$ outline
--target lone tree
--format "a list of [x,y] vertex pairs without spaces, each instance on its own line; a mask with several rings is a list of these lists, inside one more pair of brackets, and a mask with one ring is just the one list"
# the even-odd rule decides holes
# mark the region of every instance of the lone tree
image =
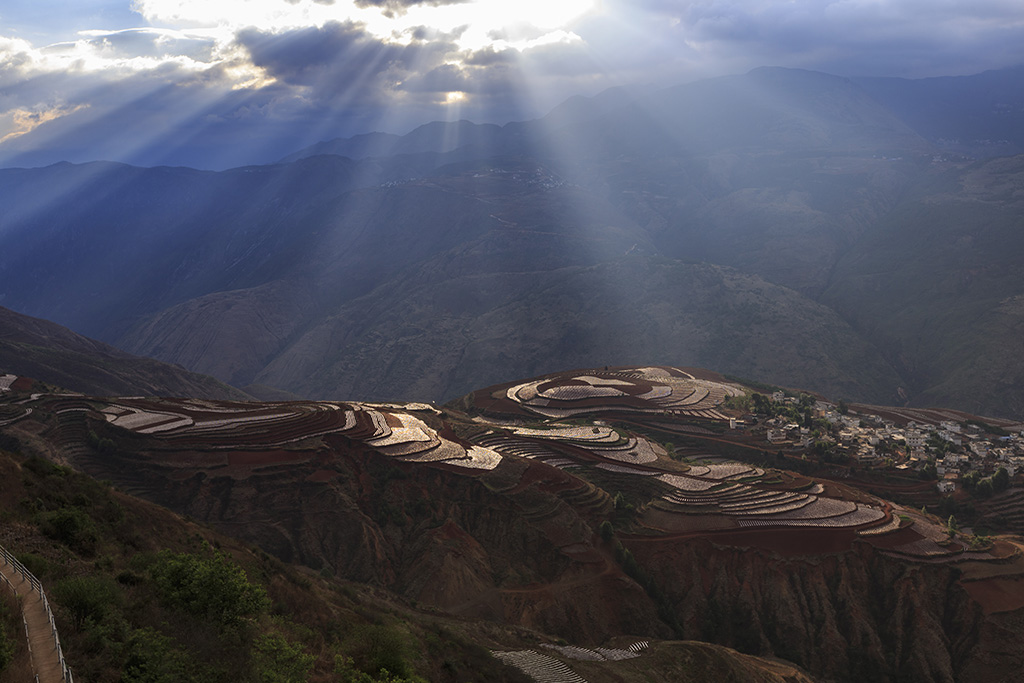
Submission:
[[1008,489],[1010,482],[1010,478],[1008,472],[1004,467],[1000,467],[992,477],[992,484],[994,492],[998,493]]

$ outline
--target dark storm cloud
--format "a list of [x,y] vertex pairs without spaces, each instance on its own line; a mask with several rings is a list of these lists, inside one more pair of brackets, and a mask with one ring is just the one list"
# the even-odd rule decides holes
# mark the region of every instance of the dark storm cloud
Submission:
[[507,48],[502,50],[496,50],[489,45],[488,47],[475,51],[465,58],[464,63],[468,65],[484,67],[491,66],[499,64],[508,65],[516,63],[519,55],[518,51],[511,48]]
[[[223,65],[216,65],[198,70],[187,68],[177,61],[154,59],[149,69],[121,72],[75,68],[56,70],[40,68],[36,58],[27,52],[7,51],[0,56],[0,111],[56,105],[67,108],[88,107],[95,110],[122,106],[127,107],[143,93],[162,88],[198,84],[216,89],[229,88],[230,81],[223,71]],[[209,49],[207,45],[196,43],[189,48],[195,57],[203,57]],[[140,50],[136,44],[132,50],[125,50],[119,57],[138,57]],[[58,53],[68,48],[57,45],[43,52]],[[141,41],[145,46],[152,42],[148,38]]]
[[424,42],[441,41],[447,43],[453,43],[461,37],[469,27],[467,24],[446,32],[427,26],[417,26],[407,30],[402,33],[396,33],[394,37],[399,37],[403,35],[408,35],[413,40],[417,42]]
[[410,121],[416,116],[425,116],[425,120],[445,118],[457,109],[444,107],[449,92],[462,92],[470,96],[458,103],[458,115],[484,121],[506,122],[520,116],[537,117],[602,72],[580,41],[544,44],[522,50],[486,48],[472,52],[460,50],[456,42],[464,26],[447,33],[416,26],[405,32],[415,40],[407,45],[392,43],[368,33],[363,24],[347,21],[278,33],[248,29],[237,34],[237,43],[245,48],[252,62],[285,87],[297,88],[309,107],[369,111],[377,108],[382,119]]
[[[479,100],[462,111],[492,117],[496,110],[479,79],[486,74],[464,68],[459,62],[462,53],[454,42],[461,29],[447,33],[416,28],[408,31],[415,40],[407,45],[388,42],[367,32],[362,24],[351,22],[333,22],[318,28],[300,29],[277,34],[249,29],[238,33],[236,42],[247,51],[252,63],[276,79],[277,94],[268,103],[247,109],[247,121],[269,115],[290,116],[297,121],[344,121],[346,128],[333,127],[334,136],[364,132],[385,126],[390,130],[410,129],[429,120],[444,119],[450,112],[443,106],[450,91],[481,92]],[[351,129],[357,119],[364,127]]]
[[362,24],[349,21],[328,23],[320,28],[305,28],[277,34],[250,29],[238,33],[237,41],[250,55],[253,64],[266,70],[268,74],[285,83],[313,87],[319,97],[332,97],[339,92],[350,92],[355,85],[365,94],[388,89],[415,72],[424,72],[437,67],[456,46],[442,40],[401,45],[387,42],[368,33]]
[[271,75],[288,83],[308,85],[315,82],[325,70],[344,60],[356,70],[383,59],[396,52],[393,48],[368,35],[363,26],[353,22],[331,22],[321,28],[313,27],[277,34],[252,28],[241,31],[237,36],[237,42],[248,51],[253,64],[263,68]]

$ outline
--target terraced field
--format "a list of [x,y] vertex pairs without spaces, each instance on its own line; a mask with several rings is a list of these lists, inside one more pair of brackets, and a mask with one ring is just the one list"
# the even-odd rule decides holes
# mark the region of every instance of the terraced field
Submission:
[[332,434],[345,436],[399,461],[452,466],[468,472],[494,469],[505,458],[527,458],[567,470],[596,469],[620,478],[626,489],[630,478],[639,477],[654,482],[661,493],[643,504],[637,520],[641,528],[664,533],[705,533],[730,530],[817,529],[852,533],[859,538],[884,545],[887,552],[924,560],[954,556],[966,548],[943,543],[942,529],[919,518],[911,532],[903,528],[887,503],[862,495],[849,498],[841,488],[715,457],[699,457],[687,464],[669,459],[664,447],[648,438],[601,422],[571,423],[556,420],[602,410],[629,411],[655,416],[660,420],[703,418],[712,421],[725,418],[715,410],[727,396],[740,392],[735,387],[670,368],[637,368],[560,375],[505,387],[503,396],[548,421],[538,423],[474,420],[479,427],[468,441],[437,428],[438,409],[418,404],[415,411],[392,405],[331,402],[240,403],[155,399],[121,399],[101,409],[109,424],[157,439],[169,446],[203,450],[278,449]]
[[520,651],[498,651],[492,652],[496,657],[506,663],[519,669],[539,683],[586,683],[586,679],[577,674],[566,664],[550,656],[531,650],[522,650]]
[[[58,440],[71,456],[81,449],[89,420],[102,419],[112,428],[146,439],[147,449],[170,476],[199,465],[243,478],[259,470],[313,462],[326,443],[357,443],[395,461],[445,467],[470,475],[497,469],[505,458],[533,460],[565,472],[566,490],[581,491],[587,506],[605,515],[615,491],[628,493],[634,511],[628,532],[657,535],[743,533],[777,534],[816,530],[870,543],[897,557],[930,562],[961,558],[979,551],[947,537],[946,530],[928,517],[913,513],[902,523],[890,504],[853,488],[730,460],[692,445],[678,449],[671,458],[663,445],[633,430],[636,420],[614,423],[579,417],[585,413],[622,413],[664,424],[722,423],[726,418],[719,410],[725,398],[742,392],[734,385],[673,368],[644,367],[564,373],[488,390],[493,409],[468,420],[425,404],[400,405],[326,401],[252,403],[185,399],[127,398],[104,400],[76,396],[40,395],[19,398],[11,421],[22,421],[36,409],[56,415]],[[1015,517],[1022,505],[1014,493],[990,502],[991,513]],[[463,439],[448,423],[461,419]],[[0,384],[12,386],[17,379],[6,375]]]
[[717,410],[727,396],[740,396],[744,391],[735,385],[708,379],[701,379],[688,372],[676,368],[658,367],[635,368],[559,374],[519,384],[509,385],[491,392],[493,398],[502,399],[532,414],[552,418],[566,418],[578,415],[615,411],[643,413],[660,413],[696,417],[711,420],[726,420],[725,416]]
[[[522,671],[539,683],[585,683],[586,679],[572,669],[570,665],[550,655],[534,650],[519,650],[517,651],[493,651],[496,657]],[[632,644],[627,649],[602,647],[590,648],[571,645],[563,645],[543,644],[544,648],[564,659],[586,662],[614,662],[638,658],[648,646],[648,641],[639,641]]]
[[[951,421],[960,423],[977,417],[957,410],[896,407],[861,404],[854,404],[854,408],[863,413],[877,415],[900,424],[913,422],[934,427],[939,425],[943,421]],[[1024,428],[1024,421],[1001,418],[986,417],[985,422],[1008,431],[1017,432]]]
[[1024,489],[1014,488],[996,495],[979,506],[979,511],[992,523],[998,523],[999,526],[1008,528],[1017,533],[1024,533]]
[[[686,472],[679,472],[679,463],[672,463],[673,472],[659,467],[659,457],[665,457],[664,449],[639,436],[625,434],[603,425],[587,427],[554,423],[540,428],[521,427],[490,431],[475,437],[478,442],[503,455],[538,459],[556,467],[595,468],[622,476],[653,478],[664,485],[665,493],[650,503],[649,509],[679,517],[669,528],[673,531],[781,527],[810,527],[872,531],[874,537],[898,530],[892,523],[893,517],[880,500],[872,504],[824,495],[825,487],[818,483],[790,480],[798,489],[767,483],[780,481],[777,475],[744,463],[724,461],[692,464]],[[653,529],[669,530],[655,520],[659,515],[641,517],[643,524]]]
[[[410,413],[368,404],[327,402],[239,403],[161,399],[120,399],[100,410],[106,420],[114,426],[159,439],[167,446],[200,450],[230,450],[278,448],[332,434],[338,434],[363,443],[383,454],[403,461],[440,463],[470,470],[492,470],[501,460],[500,454],[483,446],[460,442],[442,436],[422,419]],[[423,406],[427,412],[435,409]]]

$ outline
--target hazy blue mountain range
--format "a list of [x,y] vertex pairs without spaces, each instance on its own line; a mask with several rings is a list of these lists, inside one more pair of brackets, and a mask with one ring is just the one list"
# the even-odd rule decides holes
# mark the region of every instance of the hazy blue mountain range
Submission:
[[981,157],[1024,153],[1024,65],[1015,68],[987,71],[978,75],[919,79],[881,78],[860,78],[852,79],[921,135],[946,149]]
[[376,134],[322,143],[274,164],[215,173],[178,168],[143,169],[103,163],[0,170],[0,305],[50,319],[98,339],[242,386],[255,382],[314,397],[445,399],[505,377],[567,367],[629,363],[695,365],[859,400],[940,403],[998,416],[1024,409],[1018,357],[1024,277],[1011,261],[1021,230],[1021,158],[974,162],[951,156],[934,136],[957,122],[924,126],[874,84],[811,72],[772,68],[655,91],[618,92],[570,100],[542,120],[497,126],[435,122],[404,136]]

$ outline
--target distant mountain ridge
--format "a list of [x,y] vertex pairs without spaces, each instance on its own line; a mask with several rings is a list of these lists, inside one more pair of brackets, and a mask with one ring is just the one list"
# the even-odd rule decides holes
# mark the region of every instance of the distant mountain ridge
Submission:
[[[474,124],[468,121],[428,123],[407,134],[372,133],[320,142],[280,159],[284,163],[325,153],[358,159],[424,152],[448,152],[465,145],[500,145],[521,134],[523,128],[574,126],[599,119],[615,111],[631,110],[637,103],[701,93],[702,98],[733,87],[737,92],[754,84],[773,84],[798,94],[812,79],[838,90],[846,84],[849,98],[868,97],[875,102],[876,120],[895,115],[905,127],[904,134],[917,135],[944,149],[963,152],[980,157],[1001,156],[1024,153],[1024,65],[965,76],[914,79],[875,77],[843,78],[817,72],[776,67],[759,67],[744,75],[704,80],[663,89],[615,87],[591,97],[572,96],[538,121],[512,123],[500,127],[493,124]],[[852,119],[858,115],[857,110],[849,110]]]
[[288,163],[311,156],[327,154],[343,156],[358,160],[370,157],[384,157],[402,154],[415,154],[427,152],[444,153],[465,145],[493,145],[501,136],[502,128],[494,124],[477,124],[464,120],[452,123],[434,122],[422,125],[404,136],[382,133],[371,133],[348,138],[322,142],[283,158],[278,163]]
[[327,153],[357,159],[429,152],[444,153],[467,147],[479,158],[501,154],[536,154],[558,156],[565,138],[575,142],[576,152],[586,146],[591,154],[658,149],[663,152],[666,144],[693,152],[737,147],[782,144],[801,147],[829,145],[845,152],[844,145],[860,148],[927,149],[927,143],[850,80],[817,72],[763,67],[744,75],[715,78],[658,90],[616,88],[590,98],[573,97],[539,120],[511,123],[501,126],[460,121],[428,123],[403,136],[376,133],[322,142],[283,158],[282,163]]
[[917,79],[881,78],[857,78],[851,79],[923,136],[945,149],[984,158],[1024,153],[1024,65],[1011,68],[988,71],[976,75]]

